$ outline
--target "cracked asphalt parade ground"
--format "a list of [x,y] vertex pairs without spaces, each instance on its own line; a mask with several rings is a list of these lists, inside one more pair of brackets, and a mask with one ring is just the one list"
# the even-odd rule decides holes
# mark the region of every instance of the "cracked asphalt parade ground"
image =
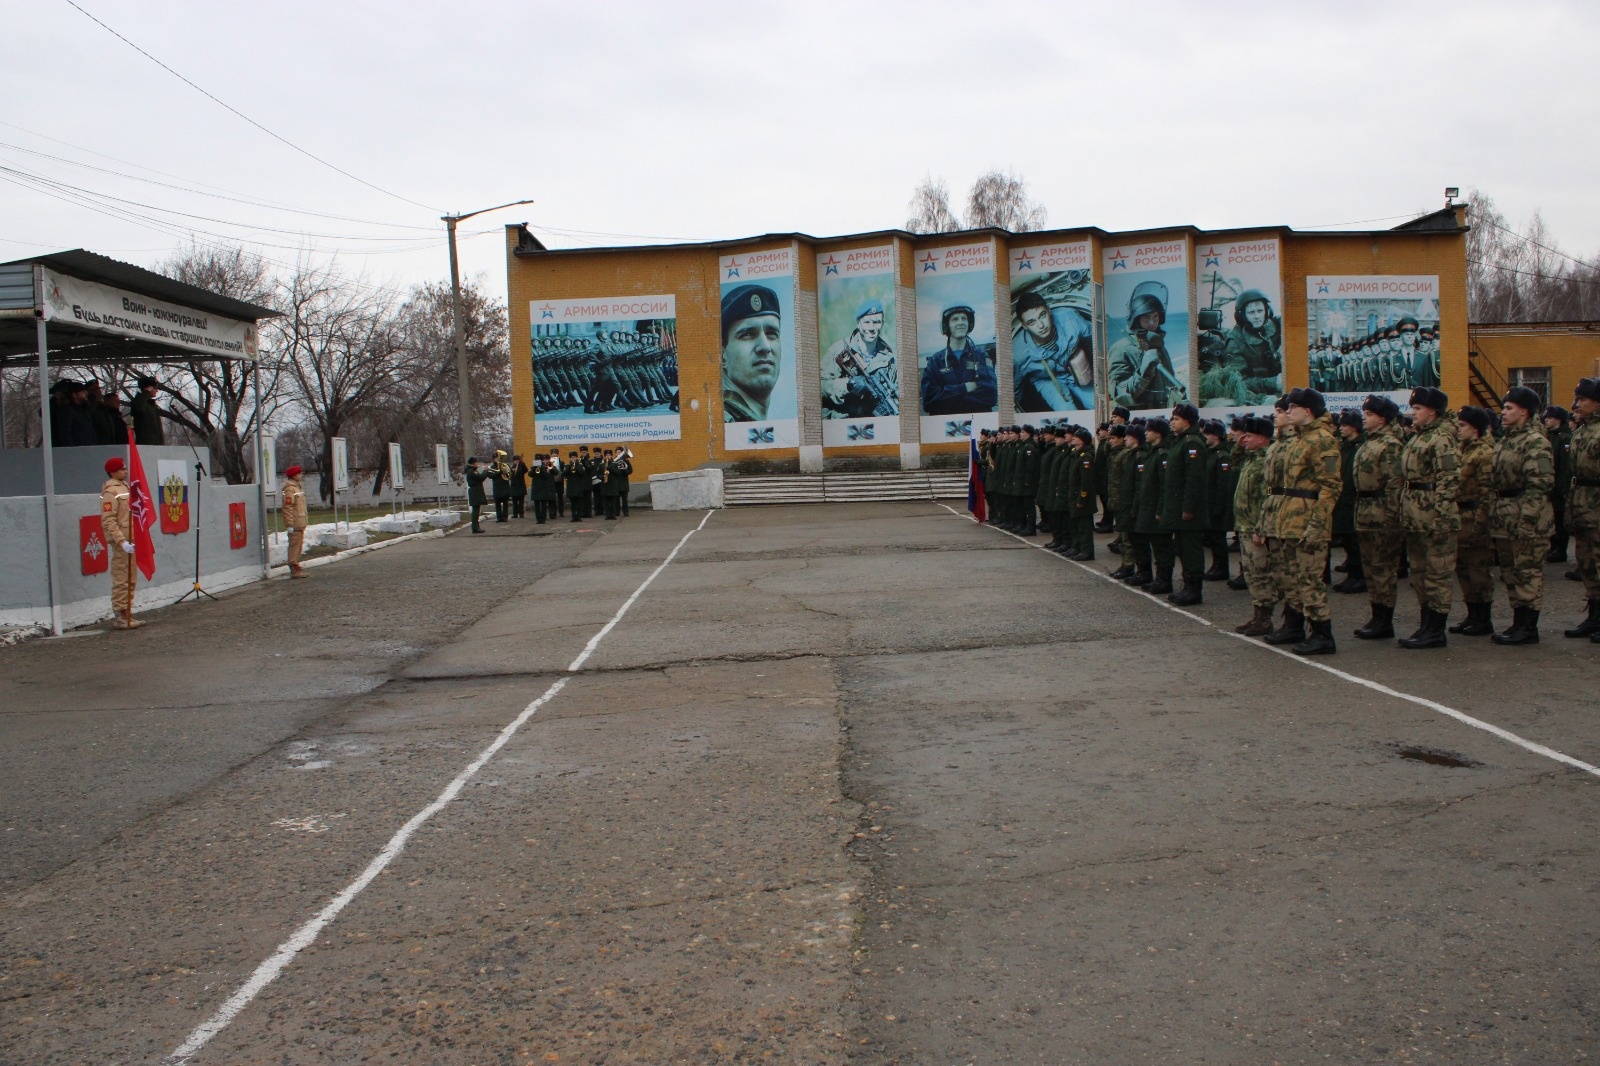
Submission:
[[[27,642],[0,653],[0,1062],[162,1062],[220,1010],[285,942],[390,849],[390,861],[187,1061],[199,1063],[569,1063],[1568,1062],[1600,1054],[1600,779],[1397,694],[1426,698],[1592,765],[1600,761],[1595,646],[1561,639],[1582,594],[1552,566],[1543,645],[1515,650],[1457,637],[1446,652],[1409,652],[1348,637],[1365,616],[1361,597],[1334,597],[1339,676],[1231,636],[1245,597],[1208,584],[1205,605],[1185,615],[1004,535],[929,502],[741,509],[693,514],[642,513],[620,523],[489,526],[491,536],[422,541],[151,615],[146,629]],[[556,690],[398,850],[390,842],[524,711]],[[574,672],[567,669],[682,540],[681,549]]]

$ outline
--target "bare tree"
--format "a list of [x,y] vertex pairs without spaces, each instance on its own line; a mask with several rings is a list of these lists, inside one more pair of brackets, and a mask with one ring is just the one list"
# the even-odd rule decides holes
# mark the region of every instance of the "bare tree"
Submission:
[[969,228],[993,227],[1015,232],[1035,231],[1044,228],[1047,212],[1044,206],[1029,199],[1025,181],[1013,172],[993,170],[976,178],[969,194],[965,221]]
[[[279,304],[286,316],[282,319],[284,371],[292,378],[296,402],[301,405],[321,436],[319,470],[331,470],[331,438],[338,436],[351,421],[368,413],[393,394],[397,381],[402,379],[403,354],[394,327],[391,302],[382,292],[336,274],[332,268],[301,265],[280,285]],[[323,477],[323,493],[326,497],[329,478]]]
[[1470,209],[1467,241],[1469,319],[1475,322],[1521,322],[1589,320],[1600,314],[1600,257],[1586,260],[1564,253],[1538,211],[1523,225],[1514,228],[1488,195],[1476,189],[1469,194]]
[[961,219],[950,209],[948,186],[943,178],[934,179],[931,174],[925,176],[915,189],[909,205],[910,215],[905,226],[909,232],[923,234],[939,233],[956,231],[962,228]]

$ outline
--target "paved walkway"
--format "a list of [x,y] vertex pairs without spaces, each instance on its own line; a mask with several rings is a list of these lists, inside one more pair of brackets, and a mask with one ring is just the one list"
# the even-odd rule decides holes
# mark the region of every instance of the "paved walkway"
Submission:
[[628,520],[419,542],[155,615],[141,631],[29,642],[0,655],[0,1061],[230,1061],[583,1062],[1535,1061],[1577,1059],[1600,1045],[1594,907],[1600,749],[1593,645],[1559,638],[1580,594],[1555,568],[1545,644],[1509,650],[1457,638],[1446,653],[1410,653],[1348,639],[1361,604],[1335,598],[1341,655],[1310,665],[1230,635],[1245,598],[1210,585],[1204,607],[1181,613],[929,502],[636,515]]

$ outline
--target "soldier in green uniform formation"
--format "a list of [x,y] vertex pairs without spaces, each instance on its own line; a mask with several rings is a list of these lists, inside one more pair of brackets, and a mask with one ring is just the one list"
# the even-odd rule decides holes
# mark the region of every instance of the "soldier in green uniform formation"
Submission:
[[1565,631],[1564,635],[1571,638],[1589,637],[1594,643],[1600,643],[1600,376],[1581,380],[1574,391],[1573,412],[1577,424],[1572,432],[1570,445],[1571,475],[1566,494],[1566,519],[1574,541],[1578,573],[1584,585],[1587,602],[1587,617],[1576,626]]

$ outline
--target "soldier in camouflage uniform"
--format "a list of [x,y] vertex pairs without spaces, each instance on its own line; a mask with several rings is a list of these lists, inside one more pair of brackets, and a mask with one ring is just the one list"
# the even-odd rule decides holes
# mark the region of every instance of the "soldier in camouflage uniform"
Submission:
[[1374,394],[1363,400],[1362,415],[1365,435],[1351,462],[1352,480],[1356,498],[1354,522],[1371,609],[1371,619],[1353,634],[1360,639],[1392,638],[1397,579],[1403,537],[1400,518],[1401,479],[1400,456],[1403,446],[1396,423],[1399,415],[1398,406],[1388,397]]
[[[1332,532],[1332,514],[1341,486],[1339,446],[1321,393],[1306,387],[1289,392],[1287,418],[1295,433],[1286,438],[1268,471],[1270,481],[1262,517],[1263,531],[1274,544],[1274,558],[1286,561],[1286,629],[1294,628],[1294,622],[1309,623],[1310,634],[1290,648],[1295,654],[1304,656],[1336,653],[1327,604],[1327,587],[1323,579]],[[1269,643],[1285,644],[1290,633],[1275,631],[1266,638]]]
[[1564,631],[1565,636],[1575,638],[1587,636],[1595,643],[1600,643],[1600,377],[1583,378],[1575,388],[1573,411],[1578,423],[1571,438],[1572,477],[1567,494],[1567,520],[1574,539],[1578,572],[1584,584],[1588,609],[1586,619],[1577,626]]
[[1490,526],[1494,510],[1493,467],[1495,449],[1489,412],[1476,406],[1462,406],[1457,415],[1457,436],[1461,446],[1460,483],[1457,492],[1457,509],[1460,516],[1455,572],[1467,610],[1466,619],[1448,628],[1450,633],[1469,636],[1484,636],[1492,633],[1493,568],[1496,560],[1495,543]]
[[1446,625],[1452,603],[1451,575],[1455,568],[1460,517],[1456,506],[1460,459],[1455,418],[1450,414],[1447,394],[1433,386],[1415,388],[1410,395],[1415,433],[1407,442],[1400,458],[1404,482],[1401,501],[1402,526],[1405,532],[1410,581],[1419,602],[1421,621],[1417,631],[1397,643],[1412,650],[1447,646]]
[[1250,416],[1243,419],[1237,433],[1240,449],[1235,467],[1236,477],[1232,512],[1241,547],[1241,565],[1248,587],[1253,610],[1251,619],[1236,628],[1237,632],[1249,636],[1264,636],[1273,631],[1272,615],[1277,602],[1283,597],[1271,568],[1265,537],[1261,533],[1261,516],[1268,490],[1265,478],[1265,450],[1272,439],[1274,428],[1271,420],[1260,416]]
[[1549,494],[1554,516],[1554,526],[1546,562],[1565,563],[1568,558],[1568,542],[1570,538],[1565,515],[1566,496],[1572,474],[1570,413],[1556,404],[1545,407],[1541,417],[1554,451],[1555,461],[1555,485]]
[[1493,459],[1494,510],[1491,525],[1514,618],[1510,628],[1491,637],[1499,645],[1521,645],[1539,643],[1538,624],[1543,595],[1543,566],[1554,524],[1553,511],[1549,496],[1555,480],[1554,450],[1538,417],[1543,403],[1532,389],[1517,385],[1503,397],[1500,411],[1506,434],[1496,443]]

